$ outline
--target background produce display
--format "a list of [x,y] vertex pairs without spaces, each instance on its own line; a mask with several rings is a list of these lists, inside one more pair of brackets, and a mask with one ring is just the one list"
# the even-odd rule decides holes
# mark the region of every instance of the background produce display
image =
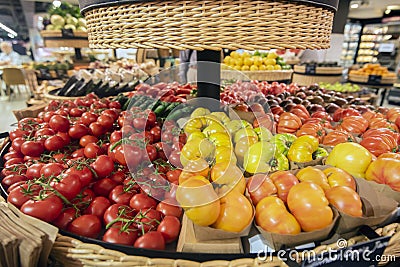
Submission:
[[[1,184],[8,194],[7,200],[23,212],[55,225],[61,229],[86,237],[97,238],[107,242],[145,248],[161,250],[178,239],[183,211],[196,226],[246,236],[254,218],[256,224],[268,233],[301,235],[315,232],[333,225],[342,213],[354,217],[363,217],[362,204],[355,185],[354,177],[367,179],[372,184],[383,184],[398,196],[400,178],[399,139],[400,108],[387,109],[366,105],[362,100],[316,86],[305,87],[253,81],[246,83],[236,83],[226,87],[221,95],[222,111],[212,112],[205,108],[194,108],[186,98],[197,89],[190,85],[158,83],[154,85],[140,84],[126,96],[120,95],[112,100],[98,97],[93,93],[75,100],[53,101],[35,118],[26,118],[19,121],[18,128],[10,132],[11,147],[3,157],[4,163],[1,173]],[[323,163],[330,166],[323,170],[313,166]],[[315,221],[322,213],[324,220]]]
[[223,59],[223,63],[229,67],[229,68],[234,69],[240,71],[263,71],[284,70],[288,70],[292,68],[288,65],[284,62],[283,58],[279,57],[275,52],[261,53],[257,51],[252,54],[247,52],[240,53],[233,51],[227,56]]
[[44,20],[43,23],[45,29],[50,31],[65,29],[70,29],[73,31],[78,31],[87,32],[86,25],[86,20],[81,16],[79,6],[74,6],[68,3],[64,2],[59,7],[51,6],[52,7],[48,10],[49,18]]

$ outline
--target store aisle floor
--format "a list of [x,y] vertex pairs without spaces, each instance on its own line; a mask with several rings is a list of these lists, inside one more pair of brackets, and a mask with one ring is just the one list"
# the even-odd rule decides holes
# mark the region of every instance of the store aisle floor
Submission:
[[26,108],[26,101],[28,97],[29,96],[25,93],[20,93],[22,94],[17,94],[12,97],[11,102],[7,99],[3,100],[0,100],[0,132],[7,132],[15,128],[17,126],[13,126],[17,121],[12,111],[15,110]]

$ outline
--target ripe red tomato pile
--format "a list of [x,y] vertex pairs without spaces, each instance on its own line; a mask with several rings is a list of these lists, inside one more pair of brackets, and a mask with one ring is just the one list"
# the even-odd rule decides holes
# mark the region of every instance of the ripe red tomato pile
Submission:
[[152,111],[135,109],[131,111],[121,111],[119,102],[97,98],[93,93],[84,98],[71,101],[52,101],[37,118],[26,118],[19,121],[18,128],[10,132],[11,147],[4,157],[4,167],[1,172],[2,184],[9,194],[8,201],[27,214],[53,224],[64,230],[86,237],[102,239],[107,242],[145,248],[163,250],[167,244],[176,240],[180,230],[180,219],[182,212],[175,199],[175,193],[180,171],[167,161],[167,157],[176,165],[180,164],[179,151],[185,141],[177,132],[175,122],[164,122],[164,130],[161,135],[161,125]]

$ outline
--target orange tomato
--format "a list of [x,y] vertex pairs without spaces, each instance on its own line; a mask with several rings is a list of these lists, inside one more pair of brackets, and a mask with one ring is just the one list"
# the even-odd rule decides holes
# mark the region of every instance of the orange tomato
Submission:
[[237,160],[240,165],[242,165],[244,160],[244,156],[246,152],[249,148],[252,145],[258,142],[258,137],[252,136],[247,136],[240,138],[238,142],[235,145],[235,151],[234,151],[237,158]]
[[299,180],[301,182],[310,182],[315,183],[320,186],[323,190],[326,190],[330,188],[327,177],[326,176],[322,170],[309,166],[305,168],[304,168],[297,172],[296,176]]
[[271,195],[275,195],[277,193],[277,189],[272,181],[268,176],[267,174],[263,174],[259,173],[261,174],[256,174],[248,179],[247,186],[248,192],[253,203],[255,206],[262,199],[266,197]]
[[400,160],[395,159],[391,158],[379,158],[371,163],[368,167],[364,177],[368,180],[371,180],[381,184],[386,184],[396,191],[400,191]]
[[352,189],[346,186],[337,186],[330,189],[325,192],[325,194],[330,204],[332,205],[340,211],[348,215],[357,217],[361,217],[363,213],[362,212],[362,203],[359,195]]
[[257,204],[256,211],[256,224],[266,231],[274,233],[283,234],[298,234],[301,232],[301,228],[295,217],[287,211],[285,204],[282,200],[275,196],[270,196],[263,199]]
[[[215,183],[221,186],[224,185],[231,189],[243,181],[244,177],[243,178],[243,173],[236,165],[229,162],[220,162],[222,163],[217,163],[212,167],[211,172],[211,180]],[[239,190],[244,192],[245,188],[240,187]]]
[[305,231],[312,231],[324,228],[331,224],[333,219],[333,212],[329,206],[329,202],[325,196],[323,189],[315,183],[307,182],[297,184],[290,189],[287,199],[287,203],[290,211],[295,217],[300,224],[302,229]]
[[207,226],[212,224],[218,219],[220,211],[220,201],[211,184],[207,179],[201,176],[193,176],[178,186],[176,193],[176,198],[179,203],[185,211],[186,216],[193,221],[193,223],[203,226]]
[[278,171],[276,172],[271,174],[270,177],[277,189],[278,195],[278,197],[284,201],[285,202],[287,201],[287,197],[290,190],[293,186],[299,183],[299,182],[295,175],[291,173],[288,171]]
[[383,158],[391,158],[395,159],[400,160],[400,155],[399,153],[395,153],[389,152],[388,153],[384,153],[379,156],[378,159]]
[[356,183],[354,179],[350,174],[343,170],[339,168],[333,167],[329,167],[323,171],[326,176],[328,180],[328,182],[331,188],[338,186],[346,186],[354,190],[356,190]]
[[199,175],[201,176],[208,177],[209,171],[209,166],[206,160],[202,159],[203,158],[199,158],[196,160],[189,161],[188,165],[185,166],[179,177],[179,184],[183,183],[185,181],[190,178],[190,177]]
[[253,217],[253,208],[250,202],[246,197],[236,190],[233,190],[220,199],[220,211],[219,216],[212,226],[215,228],[224,230],[230,232],[240,232],[246,228],[251,222]]

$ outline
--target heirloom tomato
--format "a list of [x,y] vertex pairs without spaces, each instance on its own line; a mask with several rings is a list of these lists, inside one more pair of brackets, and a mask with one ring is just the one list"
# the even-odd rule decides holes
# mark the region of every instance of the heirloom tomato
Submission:
[[287,196],[293,186],[299,183],[299,182],[296,176],[288,171],[278,171],[271,174],[270,177],[274,184],[277,189],[278,197],[284,201],[285,203],[287,200]]
[[381,184],[386,184],[396,191],[400,191],[400,160],[395,159],[391,158],[379,158],[371,163],[368,167],[364,177],[368,180],[371,180]]
[[254,205],[258,205],[256,204],[262,199],[268,196],[277,194],[277,189],[274,184],[272,180],[266,175],[268,174],[263,174],[259,173],[261,174],[256,174],[248,179],[247,184],[247,189],[251,199]]
[[277,133],[295,133],[302,125],[301,119],[296,115],[288,112],[285,112],[280,115],[280,116],[277,128]]
[[332,188],[338,186],[346,186],[354,190],[356,190],[356,183],[354,179],[350,174],[343,170],[339,168],[334,167],[330,167],[322,171],[326,176],[328,180],[329,186]]
[[300,182],[310,182],[314,183],[318,185],[324,190],[326,190],[330,188],[327,177],[326,176],[322,170],[309,166],[299,170],[296,174],[296,176]]
[[362,212],[362,203],[359,195],[352,189],[346,186],[337,186],[332,188],[325,191],[325,195],[331,205],[332,205],[338,210],[348,215],[357,217],[361,217],[363,213]]

